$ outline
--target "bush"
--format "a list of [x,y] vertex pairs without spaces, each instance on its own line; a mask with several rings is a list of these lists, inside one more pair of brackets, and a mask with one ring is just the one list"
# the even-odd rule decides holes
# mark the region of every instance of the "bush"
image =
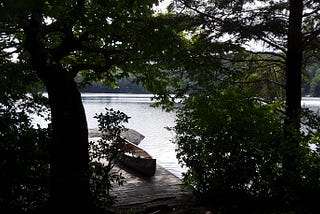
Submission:
[[[178,111],[175,129],[177,135],[175,142],[177,146],[177,156],[181,163],[187,166],[188,170],[183,176],[183,181],[186,186],[193,189],[200,199],[213,198],[211,202],[224,206],[231,203],[242,206],[251,201],[260,201],[283,204],[298,198],[299,191],[306,188],[316,190],[319,186],[319,151],[311,150],[309,144],[319,138],[318,134],[307,132],[302,136],[300,150],[288,152],[299,152],[300,159],[297,166],[300,173],[295,175],[301,183],[295,183],[296,187],[289,186],[287,181],[294,178],[284,177],[283,159],[288,150],[283,135],[283,118],[280,110],[284,108],[282,103],[264,104],[254,97],[254,94],[234,87],[224,89],[213,89],[209,91],[203,91],[192,95],[184,101],[183,107]],[[318,133],[314,125],[313,130]],[[313,123],[318,124],[317,129],[320,123]]]
[[115,183],[121,186],[125,181],[120,170],[115,170],[116,157],[118,157],[125,152],[117,144],[122,141],[120,139],[120,134],[125,128],[122,124],[128,122],[129,117],[122,112],[111,109],[106,108],[106,112],[98,114],[94,117],[98,119],[99,126],[99,130],[102,134],[101,139],[94,141],[90,141],[89,146],[91,183],[90,187],[93,194],[92,194],[97,205],[101,208],[109,208],[115,201],[116,197],[110,196],[110,190],[112,190],[112,184]]
[[48,196],[48,186],[49,164],[48,150],[47,146],[50,139],[48,129],[39,128],[33,128],[31,124],[31,120],[24,111],[18,111],[14,108],[0,108],[0,190],[0,212],[2,213],[18,211],[29,211],[42,206],[47,202]]
[[[31,123],[31,118],[23,111],[19,111],[15,108],[10,109],[0,107],[0,190],[0,213],[14,213],[27,212],[37,210],[42,207],[45,208],[47,204],[49,196],[49,190],[48,186],[49,180],[49,170],[50,166],[49,159],[48,147],[50,140],[50,128],[34,128]],[[124,113],[108,110],[105,114],[95,115],[99,123],[99,128],[102,133],[102,138],[95,142],[89,142],[90,154],[90,188],[94,199],[97,206],[101,208],[109,208],[114,203],[115,197],[110,196],[110,192],[113,183],[123,184],[124,179],[120,171],[114,170],[115,158],[123,151],[116,147],[116,143],[109,143],[117,140],[123,127],[122,123],[127,122],[128,118]]]

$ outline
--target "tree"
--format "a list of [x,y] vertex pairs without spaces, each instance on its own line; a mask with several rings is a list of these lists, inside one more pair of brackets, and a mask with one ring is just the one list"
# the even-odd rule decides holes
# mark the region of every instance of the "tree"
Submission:
[[310,149],[310,143],[318,147],[320,118],[316,114],[307,111],[303,113],[304,130],[299,139],[299,149],[294,152],[298,159],[295,165],[295,174],[288,174],[288,168],[284,165],[290,151],[283,134],[284,130],[283,125],[284,116],[278,110],[284,108],[283,102],[275,102],[271,104],[265,104],[257,97],[255,92],[250,89],[237,86],[228,86],[218,87],[213,84],[192,94],[182,103],[182,107],[178,109],[175,131],[177,136],[174,142],[177,146],[177,156],[181,163],[189,169],[184,173],[183,180],[184,184],[193,190],[198,199],[212,207],[223,212],[258,213],[263,212],[267,213],[291,210],[309,212],[316,209],[315,200],[320,192],[320,186],[318,181],[320,177],[320,156],[319,149]]
[[[281,65],[283,71],[286,75],[285,88],[286,92],[285,97],[287,107],[286,112],[288,126],[292,126],[294,132],[298,132],[300,124],[299,113],[301,110],[300,104],[301,100],[301,76],[306,65],[315,58],[318,50],[319,29],[316,21],[319,14],[319,3],[315,1],[309,1],[307,2],[299,1],[208,1],[208,2],[183,0],[176,1],[176,5],[191,15],[201,17],[203,25],[201,27],[202,37],[212,42],[224,40],[234,44],[240,45],[248,50],[250,54],[255,54],[257,57],[251,60],[247,58],[237,58],[231,60],[242,60],[254,62],[264,61],[274,65]],[[257,49],[247,49],[255,45],[263,47]],[[258,56],[266,56],[262,58]],[[303,59],[302,54],[305,56]]]
[[[301,124],[301,92],[303,68],[315,58],[315,54],[318,50],[319,40],[319,27],[316,20],[320,13],[320,6],[318,2],[314,1],[272,1],[195,1],[182,0],[177,2],[178,8],[186,9],[187,13],[200,18],[203,24],[199,27],[201,37],[211,43],[219,42],[224,40],[247,49],[245,45],[255,42],[263,47],[262,52],[252,49],[246,52],[254,56],[249,59],[248,54],[242,55],[229,54],[228,61],[233,64],[240,62],[243,70],[247,69],[242,65],[248,66],[250,70],[255,69],[257,73],[260,66],[264,66],[261,70],[265,70],[269,67],[277,67],[283,70],[279,71],[285,74],[285,80],[283,84],[280,81],[267,78],[266,80],[275,83],[281,83],[275,86],[285,86],[285,97],[279,99],[285,100],[286,105],[284,133],[292,152],[287,158],[287,166],[293,173],[295,168],[295,160],[299,160],[294,155],[295,151],[299,146],[299,136]],[[261,79],[262,75],[255,75],[259,77],[252,81],[264,82]],[[233,72],[229,77],[234,78]],[[260,64],[262,60],[265,64]],[[256,63],[256,66],[251,64]]]
[[[183,151],[191,156],[179,156],[189,161],[193,158],[197,160],[193,163],[189,162],[192,166],[190,174],[195,171],[195,177],[202,174],[196,171],[200,166],[198,157],[206,160],[220,148],[225,149],[224,145],[218,146],[211,150],[203,151],[202,145],[208,143],[204,147],[208,146],[212,142],[233,142],[235,147],[255,141],[243,131],[241,136],[244,140],[232,141],[224,134],[228,133],[232,139],[239,137],[238,129],[243,130],[242,122],[250,123],[243,118],[236,120],[239,124],[232,127],[234,132],[230,131],[220,133],[218,129],[211,131],[217,126],[206,121],[207,117],[201,115],[201,111],[215,113],[219,111],[236,116],[238,111],[232,108],[231,104],[221,105],[228,102],[216,99],[210,100],[212,88],[219,89],[234,85],[241,93],[254,85],[274,84],[275,91],[281,87],[285,92],[283,97],[272,97],[268,100],[261,91],[251,94],[251,99],[259,99],[267,104],[272,104],[279,100],[283,100],[285,104],[285,109],[280,108],[274,114],[272,120],[278,117],[281,111],[285,110],[284,124],[281,128],[283,132],[271,132],[279,138],[282,149],[277,151],[281,156],[278,161],[281,165],[281,182],[285,188],[282,195],[297,196],[300,189],[299,183],[303,184],[306,177],[317,179],[318,174],[311,175],[307,173],[308,164],[304,164],[310,157],[315,164],[319,160],[317,152],[310,151],[308,147],[309,140],[305,140],[305,132],[301,131],[301,124],[305,123],[301,106],[301,77],[305,66],[314,59],[318,50],[319,40],[319,28],[317,21],[319,14],[319,3],[315,1],[207,1],[181,0],[174,3],[179,11],[201,19],[197,32],[189,33],[198,44],[205,43],[199,51],[203,53],[199,58],[203,61],[208,60],[218,66],[211,68],[206,67],[202,68],[202,76],[196,75],[200,73],[195,69],[188,71],[189,76],[197,90],[191,98],[187,100],[184,114],[180,115],[182,123],[178,127],[181,135],[177,137]],[[230,166],[224,162],[219,164],[217,171],[221,168],[225,170],[237,170],[245,162],[239,161],[239,165]],[[204,156],[200,157],[193,153],[188,153],[190,147],[194,146],[199,141],[200,152],[204,152]],[[218,121],[221,129],[231,128],[227,117]],[[258,50],[247,48],[249,44],[254,42],[261,46],[263,50]],[[228,152],[223,152],[216,157],[229,160]],[[265,75],[269,69],[276,72],[275,78]],[[250,107],[252,103],[244,106],[240,105],[239,111]],[[263,115],[265,108],[253,112]],[[218,97],[227,93],[221,89],[221,94],[213,93]],[[262,155],[265,160],[269,157],[266,153]],[[203,99],[202,106],[196,104]],[[230,184],[241,185],[241,181]],[[251,153],[251,157],[255,158],[256,153]],[[273,145],[270,141],[265,145]],[[268,131],[268,126],[262,128]],[[242,154],[241,148],[237,153]],[[263,121],[262,120],[256,119],[252,121]],[[230,174],[235,177],[237,173]],[[254,119],[257,115],[251,115]],[[189,130],[183,128],[189,126]],[[259,143],[253,143],[258,147]],[[232,153],[232,148],[228,148]],[[224,48],[220,48],[223,44]]]
[[166,16],[153,16],[152,6],[159,1],[107,1],[95,0],[91,1],[75,0],[59,1],[55,0],[19,1],[8,0],[0,3],[0,8],[2,16],[0,20],[1,49],[7,50],[3,54],[13,58],[12,63],[29,65],[27,72],[35,72],[45,86],[48,93],[52,122],[52,142],[50,146],[50,189],[49,206],[52,212],[69,211],[88,211],[94,208],[89,191],[88,164],[89,160],[88,149],[88,132],[84,109],[81,100],[81,96],[74,78],[77,74],[81,74],[85,81],[104,79],[106,83],[113,84],[116,79],[126,76],[130,73],[138,77],[136,81],[144,83],[147,89],[168,95],[166,88],[169,83],[169,71],[170,63],[164,66],[164,62],[170,62],[179,51],[175,48],[184,45],[184,41],[180,39],[180,32],[186,28],[185,19]]

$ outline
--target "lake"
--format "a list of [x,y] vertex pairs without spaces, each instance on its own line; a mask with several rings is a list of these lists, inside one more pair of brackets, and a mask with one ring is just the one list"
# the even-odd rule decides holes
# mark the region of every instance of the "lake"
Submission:
[[[175,146],[171,141],[175,135],[173,131],[169,131],[164,127],[173,127],[175,123],[175,113],[171,112],[169,113],[164,111],[160,108],[156,108],[150,107],[152,94],[140,94],[94,93],[83,93],[82,98],[86,113],[88,124],[88,128],[98,128],[98,121],[93,117],[98,113],[105,112],[105,108],[111,108],[122,111],[130,117],[128,124],[123,124],[128,128],[134,129],[145,136],[144,140],[142,140],[139,146],[144,149],[155,158],[157,159],[157,163],[159,164],[175,175],[181,178],[181,174],[186,170],[178,164],[175,152]],[[301,102],[302,107],[308,107],[315,111],[319,111],[320,107],[320,98],[308,97],[304,97]],[[37,123],[44,123],[38,119]]]
[[[89,128],[97,128],[98,122],[92,117],[97,113],[104,112],[105,107],[112,108],[115,110],[119,110],[131,117],[126,127],[136,130],[145,136],[145,139],[138,145],[144,149],[154,157],[157,159],[157,163],[164,167],[175,175],[181,178],[181,173],[185,171],[178,163],[175,152],[175,146],[171,141],[175,135],[173,131],[169,131],[164,127],[172,127],[175,123],[175,113],[169,113],[157,108],[150,107],[152,94],[123,94],[99,93],[93,94],[89,93],[87,94],[82,94],[83,103],[86,111]],[[308,97],[304,97],[301,103],[303,107],[308,107],[316,111],[320,109],[320,98]]]
[[301,103],[302,107],[306,107],[312,109],[310,110],[319,111],[320,107],[320,97],[303,97]]
[[130,94],[96,93],[83,93],[82,98],[88,122],[88,128],[98,128],[98,122],[94,117],[96,113],[105,112],[105,108],[111,108],[115,110],[120,110],[130,117],[128,124],[123,124],[128,128],[134,129],[146,137],[139,143],[139,146],[148,152],[152,157],[157,159],[157,163],[165,168],[176,176],[181,178],[181,174],[184,170],[178,163],[175,152],[175,146],[171,141],[175,136],[174,132],[166,129],[166,127],[173,127],[175,123],[175,113],[171,112],[169,113],[164,111],[160,108],[156,108],[150,107],[152,94]]

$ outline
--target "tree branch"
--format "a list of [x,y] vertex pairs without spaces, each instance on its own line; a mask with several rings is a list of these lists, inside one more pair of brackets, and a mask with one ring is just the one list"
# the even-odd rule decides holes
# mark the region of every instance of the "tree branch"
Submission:
[[79,38],[75,37],[72,31],[72,27],[65,25],[61,24],[57,25],[57,26],[60,32],[64,33],[64,37],[61,43],[58,47],[51,50],[50,52],[57,62],[62,58],[69,54],[70,54],[70,52],[77,50],[81,50],[82,46],[81,42],[88,40],[88,35],[87,33],[83,33]]
[[310,12],[306,13],[303,14],[303,17],[307,17],[316,13],[320,11],[320,8],[318,8]]
[[274,84],[283,88],[286,88],[286,85],[283,84],[274,80],[263,78],[265,79],[261,79],[253,81],[237,81],[234,83],[245,84],[254,84],[262,82],[269,82]]
[[111,67],[116,66],[118,66],[127,62],[128,59],[125,55],[121,58],[114,54],[119,52],[121,51],[113,50],[107,50],[96,48],[90,48],[88,47],[84,49],[88,52],[100,53],[103,54],[104,58],[104,65],[88,64],[81,64],[75,65],[68,71],[75,77],[80,71],[87,70],[92,70],[96,72],[100,72],[100,73],[108,71]]
[[264,52],[256,51],[258,52],[246,50],[246,52],[248,52],[252,54],[256,54],[260,55],[258,54],[265,55],[270,55],[281,58],[285,60],[286,60],[286,56],[279,53],[271,52],[267,52],[269,51]]
[[307,32],[303,34],[304,42],[306,45],[311,42],[315,39],[320,35],[320,26],[319,28],[313,31],[309,32]]
[[258,40],[259,39],[264,42],[271,46],[272,47],[276,48],[276,49],[280,50],[285,53],[286,51],[286,49],[278,45],[273,42],[272,42],[269,40],[265,38],[258,36]]
[[101,66],[89,64],[81,64],[77,65],[72,66],[72,68],[67,71],[73,76],[71,77],[76,77],[77,75],[80,71],[89,70],[93,70],[93,71],[101,73],[104,72],[108,71],[112,66],[113,65],[105,66]]

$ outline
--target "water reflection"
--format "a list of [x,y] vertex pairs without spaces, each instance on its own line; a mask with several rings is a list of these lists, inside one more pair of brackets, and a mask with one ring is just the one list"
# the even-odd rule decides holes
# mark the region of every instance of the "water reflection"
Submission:
[[304,108],[309,108],[314,111],[319,111],[320,107],[320,98],[316,97],[303,97],[301,102],[301,106]]
[[[165,127],[174,127],[175,113],[169,113],[164,111],[159,108],[154,108],[150,107],[152,95],[146,94],[121,94],[99,93],[88,93],[86,94],[82,94],[82,98],[86,113],[89,128],[97,128],[98,124],[96,119],[94,117],[96,113],[104,112],[106,107],[121,111],[127,114],[130,118],[129,122],[126,126],[139,132],[145,136],[145,139],[139,145],[155,158],[156,158],[158,163],[177,176],[181,178],[181,173],[185,170],[180,167],[176,158],[175,149],[175,145],[170,142],[174,137],[174,133],[167,130]],[[307,107],[315,111],[319,111],[320,105],[320,98],[308,97],[304,97],[301,102],[302,107]],[[46,126],[46,122],[34,115],[34,123],[38,123],[42,126]]]
[[152,103],[152,95],[148,94],[125,94],[107,93],[109,94],[103,93],[85,93],[83,94],[82,95],[82,99],[84,103],[92,102],[103,103],[107,102],[126,103]]
[[171,143],[171,141],[175,135],[172,131],[168,131],[165,127],[172,127],[175,123],[175,113],[169,113],[164,111],[160,108],[154,108],[150,107],[152,95],[144,94],[83,94],[82,97],[87,117],[88,125],[89,128],[97,128],[98,124],[95,118],[93,118],[96,113],[105,112],[105,108],[111,108],[122,111],[130,117],[129,122],[126,126],[139,132],[145,136],[144,140],[140,144],[139,146],[144,149],[155,158],[156,158],[158,163],[177,176],[181,178],[181,174],[184,170],[180,167],[176,158],[175,149],[175,145]]

